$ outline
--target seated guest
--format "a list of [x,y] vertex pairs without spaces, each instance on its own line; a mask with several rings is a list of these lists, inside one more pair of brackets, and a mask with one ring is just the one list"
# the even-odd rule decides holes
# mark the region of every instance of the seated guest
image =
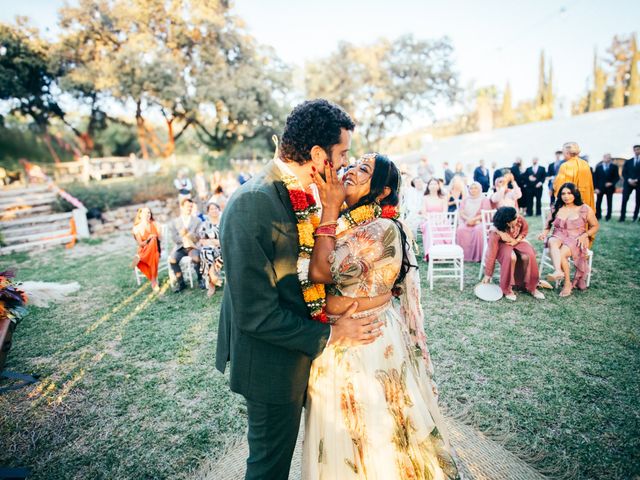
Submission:
[[[559,296],[564,297],[571,295],[573,287],[582,290],[587,289],[586,280],[589,273],[588,250],[591,240],[599,229],[599,224],[594,212],[589,206],[583,203],[580,192],[573,183],[565,183],[560,187],[553,210],[545,230],[540,234],[539,239],[548,241],[549,253],[554,266],[554,272],[546,278],[551,282],[564,278],[564,286]],[[569,257],[571,257],[575,266],[575,274],[572,282],[570,278]]]
[[170,222],[170,230],[173,241],[175,245],[169,257],[170,266],[177,280],[177,287],[175,291],[179,292],[185,288],[184,278],[180,266],[180,262],[184,257],[188,255],[194,264],[197,275],[200,288],[204,289],[205,286],[199,266],[200,262],[200,253],[197,247],[198,238],[197,232],[201,222],[193,213],[195,212],[195,204],[190,198],[186,198],[181,201],[180,208],[180,216]]
[[132,233],[138,245],[138,249],[133,264],[133,266],[138,268],[149,280],[154,291],[159,291],[158,280],[158,268],[161,251],[160,241],[161,239],[160,233],[151,211],[148,207],[143,207],[138,209],[134,222]]
[[416,238],[418,229],[423,220],[422,216],[420,214],[423,205],[423,201],[425,186],[421,177],[415,177],[410,181],[410,186],[403,188],[402,205],[401,209],[404,215],[404,221],[413,233]]
[[544,299],[544,295],[537,288],[539,280],[539,274],[535,252],[531,244],[525,240],[528,232],[528,225],[526,221],[517,211],[514,207],[501,207],[495,212],[492,229],[489,233],[485,264],[485,275],[481,283],[490,283],[495,267],[496,259],[500,264],[500,286],[503,293],[508,300],[516,301],[516,296],[513,290],[514,285],[519,288],[527,291],[537,299]]
[[491,208],[490,200],[482,195],[482,185],[478,182],[473,182],[469,188],[469,195],[461,202],[459,210],[459,224],[456,236],[456,243],[462,247],[465,261],[480,262],[482,254],[483,240],[481,214],[481,209],[490,210]]
[[[432,177],[427,183],[427,184],[423,198],[422,208],[419,214],[425,217],[430,213],[442,213],[447,212],[448,203],[447,199],[442,190],[439,181]],[[427,226],[428,221],[424,221],[421,225],[421,229],[423,237],[423,246],[425,250],[424,261],[428,260],[428,256],[429,234]]]
[[219,237],[219,221],[221,212],[220,207],[216,204],[211,202],[207,204],[205,214],[205,219],[200,225],[198,231],[198,248],[200,252],[200,268],[207,287],[207,295],[211,296],[215,293],[216,287],[222,286],[219,276],[222,266],[222,261]]
[[515,180],[512,173],[506,173],[504,176],[496,178],[494,188],[495,192],[491,197],[492,206],[496,209],[507,206],[513,207],[518,211],[518,201],[522,196],[522,192]]
[[449,189],[448,198],[448,212],[455,212],[465,195],[466,189],[464,178],[460,176],[455,175],[451,182]]

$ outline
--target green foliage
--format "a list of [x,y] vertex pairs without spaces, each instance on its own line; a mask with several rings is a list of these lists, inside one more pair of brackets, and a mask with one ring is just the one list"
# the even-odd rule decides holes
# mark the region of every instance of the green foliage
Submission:
[[104,156],[128,156],[129,154],[138,152],[140,148],[134,126],[121,123],[109,122],[105,129],[100,131],[96,134],[95,141],[98,146],[100,154]]
[[[174,177],[169,175],[140,178],[131,177],[86,185],[76,182],[62,186],[67,192],[82,202],[88,210],[94,208],[104,211],[123,206],[141,203],[148,201],[164,199],[176,194],[172,183]],[[58,198],[54,206],[55,211],[70,211],[73,207],[62,198]]]
[[404,123],[408,116],[415,113],[428,113],[438,100],[454,101],[458,93],[457,78],[452,61],[453,48],[448,38],[427,41],[416,39],[409,35],[401,37],[394,41],[382,40],[367,46],[357,46],[344,42],[340,43],[336,52],[322,60],[307,64],[305,73],[307,97],[322,97],[334,101],[345,108],[358,123],[357,135],[362,136],[365,147],[369,150],[376,149],[387,134]]
[[56,74],[48,60],[49,50],[49,45],[40,38],[36,30],[28,28],[20,23],[16,26],[0,23],[0,43],[4,52],[0,57],[0,100],[8,100],[12,105],[12,111],[18,112],[31,118],[38,131],[44,132],[51,116],[63,117],[63,113],[56,101],[52,92],[52,87]]

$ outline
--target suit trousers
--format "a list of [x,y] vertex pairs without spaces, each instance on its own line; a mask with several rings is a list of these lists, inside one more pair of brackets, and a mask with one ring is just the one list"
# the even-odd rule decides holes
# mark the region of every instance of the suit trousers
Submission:
[[614,189],[606,189],[597,194],[596,199],[596,217],[599,221],[602,216],[602,205],[603,197],[607,196],[606,197],[607,201],[607,207],[606,220],[610,220],[612,213],[612,206]]
[[297,439],[304,400],[304,395],[299,400],[289,404],[270,404],[247,400],[249,457],[247,461],[245,480],[288,480],[291,462]]
[[526,202],[526,213],[529,217],[533,215],[533,204],[535,199],[536,205],[536,216],[541,216],[542,200],[542,193],[543,187],[538,188],[528,189],[527,193]]
[[640,183],[634,187],[630,186],[625,179],[625,183],[623,189],[622,205],[621,208],[620,221],[624,221],[626,215],[627,203],[632,193],[635,189],[635,206],[634,210],[633,219],[637,220],[640,208]]

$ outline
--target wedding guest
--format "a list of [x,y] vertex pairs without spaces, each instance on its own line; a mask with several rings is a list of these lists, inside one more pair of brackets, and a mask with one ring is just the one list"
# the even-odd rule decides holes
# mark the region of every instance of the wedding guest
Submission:
[[464,252],[464,261],[481,262],[483,243],[483,237],[481,215],[481,210],[491,210],[491,205],[490,200],[482,195],[482,185],[478,182],[473,182],[469,188],[469,195],[462,200],[459,209],[459,224],[456,235],[456,243],[461,246]]
[[219,237],[219,222],[221,210],[217,204],[211,202],[206,205],[205,219],[198,228],[198,249],[200,253],[200,267],[207,289],[207,295],[212,296],[215,292],[216,288],[222,285],[220,277],[220,272],[223,266]]
[[496,179],[495,186],[495,193],[490,197],[493,208],[498,208],[508,206],[518,209],[518,201],[522,196],[522,191],[514,179],[513,175],[509,172],[503,176]]
[[634,157],[631,158],[625,161],[622,172],[623,182],[623,192],[621,212],[619,222],[625,222],[627,205],[629,198],[635,189],[635,205],[633,217],[633,221],[637,221],[640,208],[640,145],[633,145]]
[[479,162],[479,166],[475,168],[473,175],[474,181],[480,184],[483,192],[488,192],[491,184],[490,181],[490,174],[489,170],[485,166],[485,162],[481,159]]
[[501,207],[495,212],[492,229],[489,233],[485,261],[485,274],[481,283],[490,283],[495,267],[496,259],[500,264],[500,287],[506,299],[513,301],[517,298],[513,289],[514,286],[529,292],[535,299],[544,299],[544,295],[537,288],[539,281],[539,274],[535,252],[532,246],[526,239],[528,232],[528,225],[525,219],[520,215],[514,207]]
[[421,178],[423,182],[429,181],[427,180],[434,176],[434,169],[432,165],[431,166],[427,157],[423,157],[420,159],[420,163],[417,169],[417,176]]
[[[467,179],[463,169],[463,164],[460,162],[458,162],[455,167],[454,176],[455,177],[461,177],[463,181],[463,184],[466,185],[466,183]],[[453,181],[453,180],[454,179],[450,180]]]
[[191,198],[191,193],[193,189],[192,183],[188,176],[188,169],[182,168],[178,170],[177,176],[174,180],[174,186],[178,192],[178,198],[179,202],[186,198]]
[[177,281],[177,286],[174,292],[180,292],[186,287],[184,281],[183,274],[180,266],[180,262],[185,256],[189,256],[194,264],[198,279],[199,286],[203,289],[206,287],[199,268],[200,260],[200,253],[197,247],[198,238],[197,232],[201,222],[197,217],[193,215],[195,207],[194,203],[190,198],[185,198],[181,201],[180,208],[180,215],[170,223],[170,230],[172,239],[175,245],[169,256],[169,263]]
[[[423,205],[420,214],[425,217],[430,213],[442,213],[447,212],[448,204],[447,198],[444,193],[437,179],[433,178],[428,181],[423,198]],[[427,261],[428,257],[429,234],[427,226],[428,220],[422,223],[421,228],[423,239],[423,245],[425,249],[424,256],[424,260]]]
[[142,207],[138,209],[135,218],[132,233],[138,245],[137,253],[134,259],[133,266],[137,267],[149,280],[154,291],[159,291],[158,280],[158,268],[161,251],[161,239],[160,230],[154,220],[151,210],[147,207]]
[[424,218],[420,215],[423,205],[423,200],[425,189],[425,184],[419,176],[412,179],[409,185],[404,192],[402,210],[404,214],[404,221],[416,237],[418,229]]
[[[589,272],[589,265],[588,256],[590,240],[594,238],[599,228],[599,224],[593,210],[582,200],[580,190],[572,183],[565,183],[558,190],[558,196],[545,230],[540,234],[539,239],[548,242],[549,252],[555,271],[546,277],[551,283],[564,278],[564,284],[559,296],[564,297],[571,295],[573,287],[582,290],[587,288],[586,282]],[[572,258],[575,266],[575,274],[571,282],[568,258]]]
[[455,175],[451,182],[448,194],[448,212],[455,212],[466,193],[466,187],[463,178],[458,175]]
[[593,176],[594,185],[596,197],[596,217],[599,221],[602,217],[602,202],[605,196],[607,200],[607,206],[606,221],[610,220],[612,213],[613,194],[615,193],[616,184],[620,178],[618,166],[612,163],[611,154],[605,154],[602,161],[596,165]]
[[443,174],[441,178],[445,179],[444,180],[444,184],[448,186],[454,176],[454,172],[449,168],[449,164],[446,160],[444,163],[443,161]]
[[218,205],[222,212],[226,205],[228,198],[221,184],[218,184],[214,190],[211,197],[209,198],[208,203],[214,203]]
[[538,164],[538,158],[534,157],[532,160],[532,166],[528,167],[525,172],[524,175],[527,180],[526,185],[527,190],[526,197],[526,212],[527,216],[533,216],[533,205],[535,199],[536,206],[535,215],[540,217],[542,206],[542,194],[544,182],[546,175],[545,169]]
[[564,161],[563,155],[561,150],[555,151],[555,160],[549,164],[547,170],[547,174],[548,186],[550,198],[550,205],[553,205],[555,202],[555,198],[553,184],[557,173],[561,165]]
[[578,156],[580,152],[580,148],[576,142],[568,142],[563,145],[563,153],[565,160],[560,167],[556,174],[554,181],[554,190],[556,198],[561,186],[567,183],[571,183],[575,185],[579,191],[583,202],[588,205],[593,210],[595,210],[595,205],[593,179],[592,173],[589,164]]

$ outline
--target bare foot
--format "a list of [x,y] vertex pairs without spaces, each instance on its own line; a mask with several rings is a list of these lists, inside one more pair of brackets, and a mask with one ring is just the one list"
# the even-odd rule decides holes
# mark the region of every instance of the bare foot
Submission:
[[572,293],[572,288],[570,285],[567,287],[565,286],[562,290],[559,295],[561,297],[567,297],[571,295]]

